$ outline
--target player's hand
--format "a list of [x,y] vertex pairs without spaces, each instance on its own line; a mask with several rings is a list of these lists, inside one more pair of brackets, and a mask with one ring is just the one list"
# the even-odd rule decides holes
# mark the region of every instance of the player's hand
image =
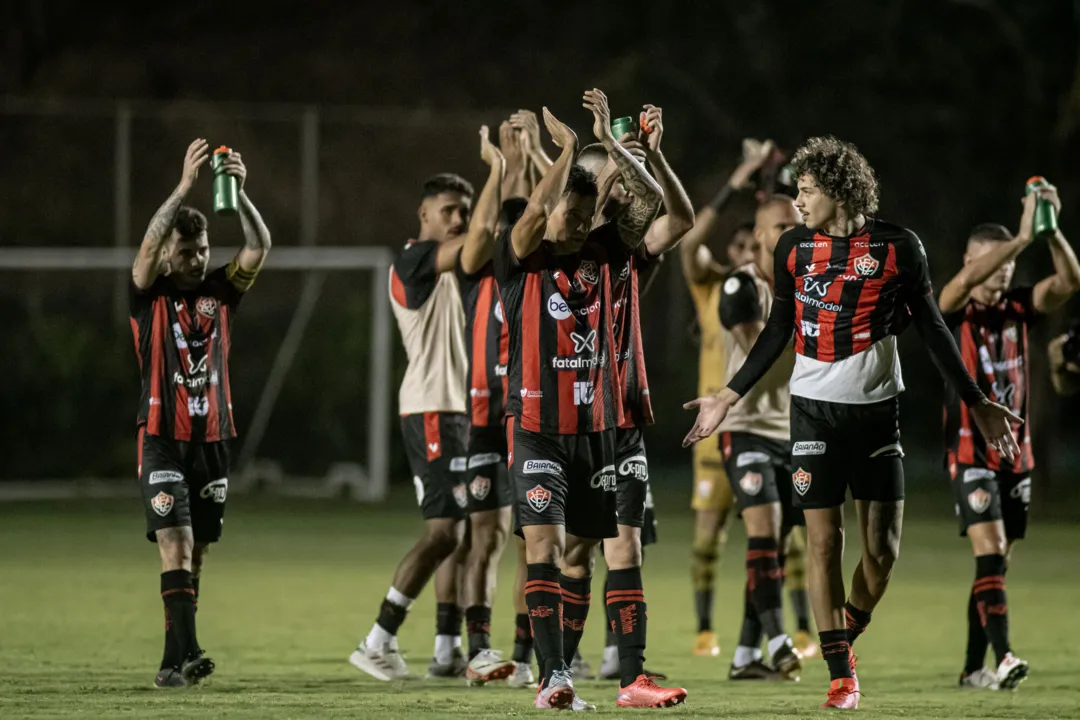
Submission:
[[242,161],[240,153],[235,152],[228,153],[221,166],[224,172],[237,178],[239,187],[238,189],[242,190],[245,182],[247,173],[246,168]]
[[499,149],[504,157],[508,167],[518,169],[522,168],[524,155],[521,143],[520,134],[515,131],[508,121],[503,121],[499,127]]
[[997,403],[987,400],[970,409],[974,420],[980,432],[990,446],[996,449],[1010,461],[1019,456],[1020,450],[1013,431],[1013,424],[1019,425],[1024,422],[1022,418],[1016,415],[1007,408]]
[[732,406],[740,397],[730,389],[726,388],[719,393],[702,397],[686,403],[683,407],[688,410],[698,408],[698,414],[693,427],[684,439],[682,444],[684,448],[715,434]]
[[647,143],[650,152],[655,153],[659,152],[660,148],[660,144],[664,131],[662,113],[662,109],[650,104],[646,104],[642,107],[646,110],[640,114],[640,122],[642,130],[647,134]]
[[583,96],[583,107],[591,112],[594,118],[593,133],[597,140],[603,143],[614,141],[611,126],[611,116],[607,97],[601,90],[594,88],[585,92]]
[[494,146],[490,139],[490,131],[488,125],[482,125],[479,132],[480,138],[480,157],[488,166],[492,166],[504,160],[503,155],[498,148]]
[[185,193],[193,187],[197,179],[199,168],[206,163],[209,157],[209,145],[206,139],[200,138],[193,141],[187,149],[184,160],[180,185]]
[[1028,242],[1032,240],[1034,216],[1038,199],[1044,199],[1049,201],[1053,204],[1059,215],[1061,211],[1061,203],[1056,186],[1049,185],[1045,188],[1026,194],[1022,199],[1023,210],[1017,235],[1021,240]]
[[743,159],[730,178],[729,183],[733,188],[738,189],[745,187],[753,174],[763,167],[772,154],[775,146],[772,140],[761,142],[750,137],[743,140]]
[[[626,133],[617,141],[627,152],[641,163],[644,164],[647,157],[646,148],[634,133]],[[609,157],[609,162],[614,162]]]
[[527,154],[541,148],[541,143],[539,122],[536,114],[530,110],[522,109],[512,114],[509,121],[512,128],[518,132],[524,150]]
[[571,128],[557,119],[546,107],[543,107],[543,114],[545,125],[552,138],[553,143],[562,150],[568,147],[576,148],[578,140],[577,136]]

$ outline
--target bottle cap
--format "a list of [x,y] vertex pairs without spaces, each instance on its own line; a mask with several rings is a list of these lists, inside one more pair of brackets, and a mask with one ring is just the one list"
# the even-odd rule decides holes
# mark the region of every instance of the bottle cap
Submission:
[[226,153],[230,153],[233,151],[225,145],[223,145],[215,149],[213,154]]

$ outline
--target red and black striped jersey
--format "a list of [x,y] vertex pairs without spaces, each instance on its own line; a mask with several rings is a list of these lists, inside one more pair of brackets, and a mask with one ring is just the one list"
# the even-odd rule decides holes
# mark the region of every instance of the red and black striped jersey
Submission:
[[456,270],[465,317],[465,336],[468,350],[469,366],[470,423],[477,427],[501,427],[504,419],[506,394],[508,387],[508,335],[501,302],[491,261],[475,274],[466,274],[461,266],[459,253]]
[[142,291],[130,285],[130,321],[141,372],[142,389],[137,424],[144,425],[146,433],[181,441],[214,442],[235,437],[228,365],[231,340],[230,334],[231,316],[243,296],[226,276],[226,267],[211,272],[198,287],[191,291],[182,291],[166,276],[159,276],[148,290]]
[[507,414],[515,417],[524,430],[555,434],[582,434],[615,428],[623,415],[613,327],[609,257],[622,246],[616,230],[607,226],[592,233],[579,254],[557,255],[552,244],[545,242],[527,258],[517,259],[510,238],[511,227],[506,229],[496,241],[493,261],[508,332],[508,378]]
[[1033,287],[1014,288],[1003,295],[996,305],[984,305],[972,299],[962,309],[944,316],[945,320],[953,334],[967,370],[987,397],[1005,406],[1024,419],[1025,423],[1014,429],[1021,452],[1012,462],[986,443],[974,422],[970,412],[951,387],[947,387],[944,414],[947,468],[956,464],[969,465],[1015,473],[1029,472],[1034,468],[1028,419],[1029,358],[1027,331],[1037,321],[1038,315],[1033,303]]
[[925,252],[917,236],[905,228],[869,217],[863,227],[850,237],[834,237],[800,226],[786,232],[779,241],[776,254],[784,259],[785,273],[775,279],[776,296],[795,297],[795,349],[799,355],[825,362],[840,361],[862,352],[894,333],[908,298],[914,294],[927,295],[932,292]]
[[644,356],[640,319],[640,300],[641,290],[659,263],[659,259],[644,255],[644,248],[637,252],[624,248],[613,248],[609,258],[612,289],[614,333],[617,354],[618,370],[623,396],[623,417],[619,424],[619,428],[628,429],[653,424],[654,420]]

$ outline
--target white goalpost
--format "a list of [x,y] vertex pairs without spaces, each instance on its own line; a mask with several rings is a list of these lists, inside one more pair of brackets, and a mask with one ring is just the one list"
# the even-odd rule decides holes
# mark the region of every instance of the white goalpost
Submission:
[[[394,253],[387,247],[293,247],[275,247],[269,254],[263,272],[301,272],[303,279],[299,300],[281,342],[255,408],[253,419],[239,436],[234,471],[230,478],[230,489],[241,493],[262,487],[271,492],[290,496],[339,497],[345,495],[359,501],[379,501],[385,499],[388,487],[390,430],[392,419],[391,378],[393,346],[387,278]],[[288,477],[278,462],[260,456],[259,449],[267,431],[273,411],[316,307],[326,275],[331,272],[370,270],[370,305],[372,311],[367,380],[370,400],[367,410],[366,456],[363,460],[326,458],[327,471],[321,478]],[[89,248],[85,247],[0,248],[0,270],[22,272],[128,271],[136,249],[129,247]],[[133,483],[114,479],[80,478],[59,480],[41,479],[0,483],[0,500],[89,497],[134,493]]]

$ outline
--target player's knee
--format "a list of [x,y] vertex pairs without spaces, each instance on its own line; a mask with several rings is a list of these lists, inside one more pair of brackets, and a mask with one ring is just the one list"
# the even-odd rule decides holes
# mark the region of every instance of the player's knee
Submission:
[[811,534],[811,540],[808,544],[806,555],[817,562],[827,562],[843,551],[844,536],[843,529],[839,528],[820,529]]
[[500,550],[506,543],[509,532],[505,526],[492,519],[492,521],[481,524],[473,524],[471,531],[471,543],[470,556],[474,558],[490,558]]
[[191,527],[175,527],[162,529],[155,532],[163,569],[165,572],[182,569],[191,570],[194,550]]
[[889,536],[874,538],[869,540],[863,553],[886,575],[891,571],[899,557],[900,551],[899,536]]
[[595,564],[595,555],[593,551],[597,543],[593,541],[583,541],[579,539],[575,541],[568,540],[561,564],[561,571],[569,577],[584,578],[592,575]]
[[628,534],[621,531],[619,537],[606,540],[604,546],[605,562],[610,570],[620,570],[641,566],[643,558],[640,536],[636,534]]
[[431,553],[441,558],[447,557],[456,552],[463,542],[462,534],[457,531],[454,525],[447,524],[442,524],[429,527],[426,534],[426,545]]

